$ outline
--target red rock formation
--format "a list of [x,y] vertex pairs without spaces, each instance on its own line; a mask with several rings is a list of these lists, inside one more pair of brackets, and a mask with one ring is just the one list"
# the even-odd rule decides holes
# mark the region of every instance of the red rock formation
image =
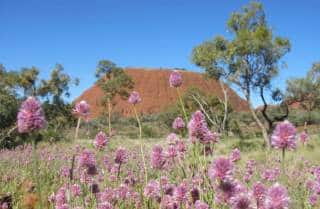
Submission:
[[[170,87],[168,81],[171,70],[167,69],[155,69],[133,68],[126,68],[125,70],[127,74],[131,76],[135,84],[134,89],[139,92],[142,98],[142,102],[137,105],[137,110],[145,114],[157,113],[164,110],[177,101],[177,93],[175,88]],[[203,74],[187,71],[181,71],[183,78],[183,83],[181,87],[182,94],[190,87],[197,87],[208,95],[215,95],[222,99],[223,95],[219,83],[211,79],[204,79]],[[101,104],[101,100],[103,93],[101,89],[97,85],[93,85],[92,87],[85,91],[83,93],[76,101],[85,100],[91,105],[92,118],[99,116],[103,108]],[[248,109],[247,103],[241,98],[231,89],[229,89],[229,100],[235,111],[247,111]],[[113,112],[118,112],[125,116],[130,116],[133,114],[132,107],[128,102],[119,98],[115,98],[116,105],[114,107]]]

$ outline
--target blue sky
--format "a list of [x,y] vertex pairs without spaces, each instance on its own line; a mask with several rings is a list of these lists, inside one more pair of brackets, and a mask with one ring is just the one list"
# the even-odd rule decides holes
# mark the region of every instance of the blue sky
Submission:
[[[25,66],[36,66],[40,68],[42,77],[46,77],[57,62],[63,64],[66,72],[80,79],[80,85],[71,89],[71,99],[75,98],[84,90],[92,85],[95,81],[94,74],[96,63],[101,59],[109,59],[123,67],[129,66],[142,67],[177,67],[189,69],[195,71],[202,71],[190,63],[190,55],[192,48],[198,44],[219,34],[224,35],[230,35],[226,30],[226,22],[232,12],[238,10],[250,1],[238,0],[219,1],[214,0],[90,0],[0,0],[0,61],[9,69],[18,69]],[[264,4],[268,21],[274,30],[275,34],[290,38],[292,45],[292,51],[283,59],[288,63],[288,68],[281,71],[279,78],[275,81],[275,85],[284,89],[286,78],[303,76],[311,66],[312,62],[320,61],[320,1],[316,0],[293,1],[285,0],[266,0],[260,2]],[[255,105],[260,103],[256,100]]]

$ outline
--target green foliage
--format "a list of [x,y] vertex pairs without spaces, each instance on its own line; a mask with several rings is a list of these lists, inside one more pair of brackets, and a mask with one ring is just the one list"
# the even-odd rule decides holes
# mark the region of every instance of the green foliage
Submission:
[[267,24],[262,4],[254,2],[243,8],[242,12],[234,12],[231,16],[227,25],[229,30],[233,35],[230,40],[220,36],[216,37],[212,40],[207,41],[200,45],[194,48],[192,55],[192,61],[196,64],[206,69],[207,73],[217,78],[228,75],[228,80],[243,90],[246,96],[250,96],[251,89],[261,86],[265,87],[269,85],[272,78],[277,75],[279,67],[278,65],[279,61],[290,49],[290,43],[288,39],[273,36],[272,30]]
[[310,111],[306,111],[298,110],[299,109],[291,111],[291,112],[288,119],[293,123],[298,126],[303,126],[305,123],[306,121],[309,125],[314,124],[320,124],[320,112],[319,110],[315,110],[308,112]]
[[58,64],[52,71],[50,78],[47,80],[39,80],[39,70],[35,67],[27,68],[23,68],[19,71],[7,71],[3,65],[0,65],[0,147],[13,147],[26,141],[26,136],[19,135],[16,130],[16,119],[19,106],[22,100],[29,96],[39,96],[46,99],[43,104],[43,108],[48,122],[48,125],[46,129],[42,131],[45,139],[61,139],[63,136],[63,129],[67,128],[74,124],[75,120],[71,114],[72,106],[69,104],[65,103],[64,98],[70,96],[69,89],[70,85],[79,83],[77,79],[73,81],[69,75],[63,73],[63,66]]
[[101,87],[104,92],[104,97],[103,99],[104,103],[109,102],[107,101],[112,101],[115,96],[118,95],[123,98],[127,98],[129,94],[128,90],[132,89],[134,84],[130,76],[126,74],[124,70],[112,62],[107,60],[101,60],[98,64],[96,70],[96,74],[95,74],[98,79],[97,84]]
[[[183,101],[185,105],[186,109],[189,114],[198,110],[205,112],[209,126],[213,127],[214,128],[219,131],[221,130],[223,120],[224,116],[224,103],[217,97],[213,95],[207,95],[197,87],[189,87],[183,96]],[[229,103],[228,106],[228,114],[232,112],[233,110]],[[227,120],[227,124],[228,126],[228,122]]]
[[65,70],[61,64],[56,64],[55,68],[52,71],[49,79],[47,80],[41,80],[41,83],[38,89],[38,95],[47,99],[47,101],[51,101],[52,104],[58,104],[62,102],[63,102],[63,97],[69,97],[70,95],[69,89],[72,84],[73,86],[73,84],[77,86],[80,80],[76,79],[72,80],[72,78],[67,74],[62,72]]
[[310,112],[316,109],[319,109],[320,101],[320,63],[314,63],[312,67],[308,72],[305,78],[299,78],[291,79],[287,81],[287,99],[291,102],[298,102],[301,107],[305,110],[309,112]]
[[155,129],[152,126],[144,125],[142,127],[142,136],[146,138],[155,138],[159,137],[159,135]]
[[[271,81],[277,75],[281,66],[280,61],[284,55],[290,51],[291,46],[289,40],[278,36],[274,36],[272,29],[268,26],[265,13],[262,4],[257,2],[252,2],[243,8],[241,12],[233,12],[228,21],[227,26],[232,35],[230,39],[218,36],[211,40],[205,42],[194,48],[192,54],[192,61],[197,65],[205,69],[210,76],[220,80],[221,77],[240,89],[243,93],[249,105],[252,114],[262,133],[267,144],[269,140],[265,126],[257,116],[251,103],[252,92],[256,90],[260,90],[260,96],[267,108],[268,104],[264,98],[265,91],[272,91]],[[266,114],[262,114],[268,122],[270,128],[273,122]]]

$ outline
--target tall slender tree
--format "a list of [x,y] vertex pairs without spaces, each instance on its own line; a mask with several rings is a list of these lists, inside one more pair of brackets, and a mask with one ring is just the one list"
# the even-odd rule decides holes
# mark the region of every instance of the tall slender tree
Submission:
[[221,36],[218,36],[211,41],[207,41],[194,48],[192,54],[192,62],[201,67],[205,69],[208,77],[217,80],[219,83],[224,96],[223,105],[224,103],[224,115],[221,128],[221,132],[225,131],[228,115],[229,110],[228,109],[228,91],[224,82],[228,82],[228,78],[230,74],[226,65],[227,64],[224,59],[226,57],[227,47],[228,41]]
[[305,78],[297,78],[291,79],[287,81],[287,99],[291,101],[292,102],[297,102],[302,108],[308,112],[308,119],[310,123],[312,110],[319,109],[320,101],[320,62],[317,62],[312,65],[312,67],[308,72]]
[[268,26],[265,13],[262,4],[257,2],[252,2],[243,8],[241,12],[233,12],[227,24],[228,30],[231,34],[229,39],[220,37],[220,36],[203,44],[209,49],[202,53],[200,49],[197,56],[200,57],[204,65],[199,65],[205,67],[207,72],[219,75],[219,72],[224,72],[224,79],[228,80],[233,85],[241,90],[248,104],[251,113],[254,119],[261,130],[265,143],[270,145],[268,133],[264,124],[259,118],[252,103],[252,94],[260,89],[266,90],[271,84],[273,78],[277,76],[278,72],[281,67],[280,63],[281,59],[291,48],[289,40],[278,36],[274,36],[272,29]]
[[96,68],[96,76],[98,80],[97,82],[98,86],[100,86],[104,93],[104,97],[102,101],[103,105],[107,105],[108,117],[108,126],[109,134],[111,134],[111,114],[112,110],[113,100],[117,95],[124,99],[127,99],[129,95],[129,90],[132,89],[134,84],[130,76],[126,74],[123,68],[119,67],[114,63],[108,60],[100,60]]

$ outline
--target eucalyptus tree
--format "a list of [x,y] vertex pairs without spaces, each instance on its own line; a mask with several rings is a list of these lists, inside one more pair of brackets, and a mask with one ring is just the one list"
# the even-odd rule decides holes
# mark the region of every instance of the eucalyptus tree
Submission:
[[43,107],[46,113],[46,117],[49,122],[49,125],[53,126],[54,129],[62,128],[68,124],[71,124],[73,118],[71,112],[72,108],[70,104],[65,101],[65,99],[70,97],[70,86],[76,86],[79,84],[79,80],[76,78],[72,78],[71,76],[64,72],[64,67],[60,64],[56,64],[52,70],[50,76],[47,80],[43,79],[39,82],[37,90],[37,95],[44,99]]
[[227,45],[228,43],[226,39],[221,36],[217,36],[212,40],[206,41],[193,49],[192,56],[192,62],[206,70],[206,75],[210,78],[212,78],[218,81],[224,96],[223,104],[224,106],[224,114],[221,127],[221,131],[224,132],[225,130],[228,117],[228,91],[225,84],[228,80],[229,75],[228,68],[226,68],[226,64],[225,60],[227,49]]
[[117,95],[124,99],[128,98],[129,94],[129,90],[133,88],[134,84],[130,76],[126,74],[126,73],[122,68],[118,66],[114,63],[108,60],[100,60],[97,66],[95,75],[98,80],[97,85],[103,90],[104,94],[102,101],[103,105],[107,105],[108,117],[108,126],[109,134],[111,134],[111,116],[113,101]]
[[255,92],[271,90],[272,81],[277,75],[282,66],[280,62],[284,55],[290,51],[291,45],[288,39],[274,35],[272,28],[267,24],[266,17],[262,4],[257,2],[252,2],[246,6],[239,12],[233,12],[226,26],[231,35],[226,38],[219,36],[211,40],[204,42],[200,47],[205,46],[206,50],[200,50],[195,47],[194,51],[197,55],[199,62],[194,62],[198,65],[204,67],[209,74],[218,75],[218,78],[226,80],[242,92],[248,104],[251,113],[254,119],[261,130],[265,142],[270,145],[268,133],[263,121],[260,120],[252,103],[252,94]]
[[40,96],[45,98],[49,101],[54,104],[57,104],[62,103],[65,97],[70,97],[70,86],[72,85],[76,85],[76,87],[79,83],[79,79],[72,79],[70,75],[64,73],[64,67],[60,64],[56,64],[54,68],[51,72],[49,79],[47,80],[42,79],[38,88],[37,93]]
[[312,65],[312,67],[307,73],[306,77],[302,78],[297,78],[289,79],[287,82],[287,99],[293,102],[298,102],[301,107],[308,112],[309,118],[310,121],[311,119],[311,112],[316,109],[319,109],[320,101],[320,62],[317,62]]

